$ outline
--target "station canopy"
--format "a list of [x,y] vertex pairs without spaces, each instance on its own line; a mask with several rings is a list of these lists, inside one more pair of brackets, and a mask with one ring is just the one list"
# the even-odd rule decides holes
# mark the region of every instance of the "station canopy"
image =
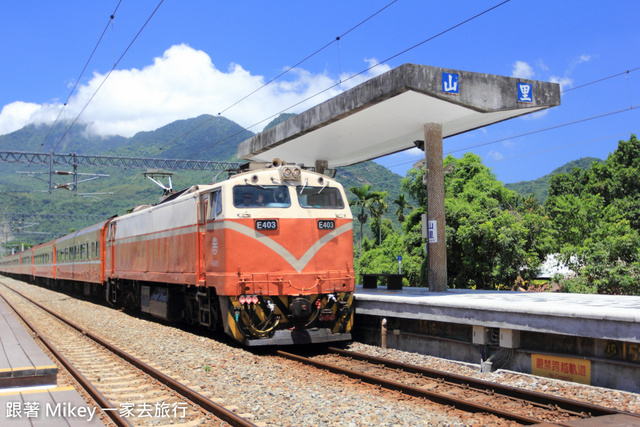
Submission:
[[424,139],[424,125],[428,123],[442,124],[442,137],[446,138],[495,123],[555,106],[560,104],[559,84],[412,64],[405,64],[375,77],[273,127],[266,130],[239,144],[238,157],[252,161],[271,162],[275,157],[291,163],[301,163],[312,167],[318,160],[327,162],[326,167],[332,168],[350,165],[414,147],[414,141]]

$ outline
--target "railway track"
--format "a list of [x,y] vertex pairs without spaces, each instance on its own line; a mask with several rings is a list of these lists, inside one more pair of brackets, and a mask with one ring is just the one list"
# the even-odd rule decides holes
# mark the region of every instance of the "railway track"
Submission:
[[529,425],[544,423],[563,426],[573,420],[612,415],[632,417],[640,423],[640,416],[603,407],[480,380],[473,378],[396,362],[389,360],[329,347],[330,353],[312,358],[281,351],[276,352],[280,356],[380,387],[401,392],[407,395],[427,399],[436,403],[453,406],[459,410],[489,414],[518,424]]
[[256,425],[247,419],[190,389],[147,364],[119,349],[95,335],[0,282],[7,288],[38,308],[38,313],[31,316],[32,320],[28,320],[6,297],[2,297],[33,333],[49,350],[58,361],[76,380],[80,385],[95,401],[109,421],[119,426],[156,425],[179,423],[184,426],[213,425],[226,425],[248,427]]

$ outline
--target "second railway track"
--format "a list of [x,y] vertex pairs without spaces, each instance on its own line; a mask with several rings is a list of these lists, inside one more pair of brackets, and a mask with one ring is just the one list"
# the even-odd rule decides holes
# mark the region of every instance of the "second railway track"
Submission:
[[612,415],[621,415],[627,417],[633,417],[640,423],[640,416],[599,406],[502,385],[468,377],[396,362],[390,360],[330,347],[330,354],[309,358],[283,351],[277,351],[280,356],[377,386],[403,393],[411,396],[425,398],[434,402],[451,406],[464,411],[490,414],[515,423],[527,425],[546,423],[562,426],[573,420]]
[[78,326],[0,282],[7,289],[22,297],[24,302],[38,307],[38,312],[27,318],[10,302],[4,298],[13,310],[41,340],[98,404],[104,413],[115,425],[158,425],[178,423],[185,426],[212,425],[255,426],[250,421],[190,389],[147,364],[141,361],[103,340],[85,329]]

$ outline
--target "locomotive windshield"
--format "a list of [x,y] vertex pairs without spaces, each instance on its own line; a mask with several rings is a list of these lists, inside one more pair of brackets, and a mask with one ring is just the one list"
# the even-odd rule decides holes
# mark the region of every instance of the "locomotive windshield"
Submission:
[[268,186],[259,185],[240,185],[233,187],[233,194],[234,206],[238,208],[256,208],[260,207],[273,208],[286,208],[290,206],[291,202],[287,186],[266,185]]
[[299,199],[300,206],[304,208],[329,209],[340,209],[344,208],[344,203],[340,192],[337,188],[325,187],[298,186],[296,192]]

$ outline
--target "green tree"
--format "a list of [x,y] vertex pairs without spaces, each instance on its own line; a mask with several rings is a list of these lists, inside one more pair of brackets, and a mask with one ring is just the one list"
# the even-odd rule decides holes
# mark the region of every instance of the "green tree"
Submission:
[[[398,273],[398,263],[397,259],[398,255],[402,255],[402,272],[406,277],[403,281],[404,286],[419,286],[421,282],[420,277],[420,270],[425,255],[424,250],[424,246],[414,240],[414,236],[405,234],[401,235],[390,228],[392,223],[387,218],[383,222],[383,227],[386,232],[383,232],[383,245],[376,245],[367,240],[363,243],[364,250],[363,255],[355,261],[355,267],[357,274],[366,273]],[[417,240],[421,241],[421,237]]]
[[358,198],[349,202],[350,206],[361,211],[357,214],[357,218],[360,223],[360,241],[359,245],[360,251],[360,258],[362,255],[362,250],[363,228],[364,224],[367,220],[369,215],[375,216],[377,213],[376,209],[380,199],[383,198],[383,192],[379,192],[371,191],[372,185],[366,184],[361,187],[351,187],[349,190]]
[[399,222],[402,223],[405,221],[405,217],[404,212],[407,209],[411,209],[411,205],[408,202],[405,196],[405,194],[400,194],[392,203],[396,205],[396,214]]
[[604,163],[594,163],[589,170],[575,169],[567,174],[559,174],[552,178],[546,207],[552,221],[557,243],[556,250],[560,251],[563,261],[571,266],[576,275],[564,281],[566,291],[591,292],[614,294],[640,294],[640,179],[640,143],[634,134],[628,141],[620,141],[616,150],[610,154]]
[[[382,192],[377,192],[377,196],[372,204],[371,208],[371,212],[372,216],[378,223],[378,233],[377,233],[379,237],[378,242],[379,245],[382,244],[382,220],[384,215],[388,210],[388,204],[385,202],[388,196],[388,192],[384,191],[380,191]],[[374,222],[372,222],[373,227]]]
[[[455,168],[445,176],[445,197],[448,283],[450,287],[465,288],[492,289],[510,287],[519,275],[526,279],[531,279],[551,247],[550,221],[545,216],[544,209],[531,198],[524,199],[513,191],[506,189],[476,155],[467,152],[460,160],[449,156],[443,161],[446,168],[455,162]],[[404,230],[413,235],[420,233],[420,214],[426,212],[426,193],[422,180],[425,171],[411,170],[403,183],[403,189],[421,205],[408,216]],[[421,274],[425,276],[425,265]]]

